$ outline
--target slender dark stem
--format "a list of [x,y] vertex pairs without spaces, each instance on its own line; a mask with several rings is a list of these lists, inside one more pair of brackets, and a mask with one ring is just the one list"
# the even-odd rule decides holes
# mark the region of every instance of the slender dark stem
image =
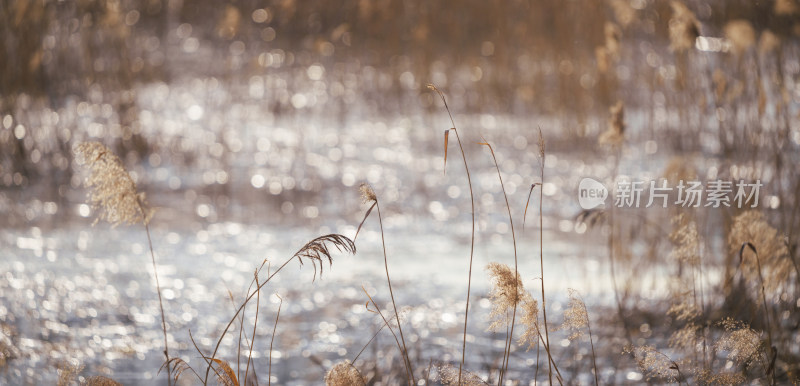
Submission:
[[[249,371],[252,355],[253,346],[255,345],[256,333],[256,329],[258,321],[260,302],[260,290],[258,290],[257,293],[255,318],[253,328],[252,336],[250,342],[245,374],[245,385],[247,382],[247,378]],[[258,271],[256,271],[254,275],[254,279],[257,287],[258,287]]]
[[471,281],[475,239],[475,206],[474,193],[472,187],[470,174],[465,154],[461,140],[453,118],[446,101],[444,94],[438,89],[430,83],[429,87],[438,93],[446,109],[452,125],[452,129],[456,134],[457,142],[458,142],[465,168],[470,192],[471,206],[472,224],[470,254],[470,259],[468,275],[468,280],[467,297],[465,311],[464,325],[462,347],[462,356],[459,368],[458,386],[461,384],[463,369],[465,361],[466,343],[467,327],[471,288]]
[[[209,368],[212,369],[217,377],[221,377],[220,376],[219,372],[215,369],[213,368],[212,361],[211,359],[203,354],[193,337],[193,336],[190,329],[189,332],[189,336],[192,343],[195,348],[207,364],[207,372]],[[201,379],[203,383],[203,385],[207,385],[207,377],[205,380]]]
[[378,335],[386,325],[384,324],[374,333],[370,340],[366,343],[355,357],[351,363],[355,364],[355,363],[360,356],[363,352],[369,345]]
[[[163,303],[161,292],[160,284],[158,276],[155,256],[151,236],[149,229],[149,225],[145,220],[144,225],[146,230],[151,257],[156,284],[162,322],[162,328],[164,339],[165,348],[163,352],[166,358],[166,367],[168,379],[168,385],[172,385],[171,373],[170,358],[168,348],[168,342],[167,333]],[[144,212],[140,202],[139,204],[141,210],[143,214]]]
[[384,325],[388,327],[395,340],[399,350],[400,350],[401,354],[404,358],[404,367],[406,368],[407,374],[410,378],[410,371],[409,363],[405,359],[406,355],[404,350],[394,331],[391,327],[387,319],[385,318],[376,302],[374,300],[362,285],[362,289],[368,297],[370,302],[372,303],[375,308],[375,312],[379,314],[381,318],[384,322]]
[[745,242],[740,249],[740,258],[746,246],[749,247],[754,253],[757,263],[758,275],[760,282],[762,299],[764,310],[764,314],[766,326],[768,343],[768,360],[771,362],[767,371],[770,378],[770,384],[774,384],[774,367],[772,361],[774,353],[773,340],[770,319],[770,310],[766,301],[764,280],[763,278],[759,255],[754,245],[749,242]]
[[518,257],[513,219],[507,195],[502,178],[497,160],[492,146],[484,139],[483,143],[488,147],[491,153],[501,186],[502,191],[505,199],[511,229],[514,255],[514,264],[515,268],[514,273],[515,293],[513,294],[514,304],[512,315],[510,330],[507,340],[508,340],[504,355],[504,362],[500,374],[500,380],[499,384],[501,385],[505,374],[507,370],[511,352],[511,348],[513,340],[513,336],[517,306],[520,291],[518,287],[519,274],[518,273]]
[[381,236],[383,252],[388,285],[398,327],[403,347],[404,360],[407,362],[410,373],[412,385],[417,383],[414,380],[413,368],[410,360],[403,333],[395,300],[393,293],[388,266],[388,259],[386,251],[384,232],[382,224],[382,217],[380,207],[376,198],[375,203],[378,214]]
[[[548,364],[548,375],[551,386],[552,384],[552,370],[554,361],[550,352],[549,339],[549,334],[546,309],[546,301],[544,279],[543,254],[543,189],[539,189],[540,194],[539,201],[539,214],[540,252],[540,268],[541,280],[542,304],[543,318],[545,334],[545,340],[544,345],[549,357]],[[540,127],[539,132],[539,142],[541,160],[540,171],[540,183],[544,185],[544,169],[545,157],[544,142]]]
[[[258,285],[255,291],[249,294],[243,303],[239,307],[232,318],[226,326],[218,340],[210,359],[214,359],[224,337],[246,305],[257,293],[266,284],[297,256],[295,255],[286,260],[276,271],[269,275],[265,281]],[[205,378],[203,383],[207,385],[209,372],[211,366],[209,365],[206,370]]]
[[[559,384],[563,384],[563,378],[556,364],[554,359],[551,354],[549,346],[545,341],[545,337],[542,336],[540,331],[538,335],[543,347],[544,347],[548,357],[548,361],[550,365],[555,369],[557,375],[556,380],[559,381]],[[550,383],[552,386],[552,377]]]
[[278,297],[280,300],[279,307],[277,313],[272,335],[270,344],[268,372],[268,385],[271,385],[271,369],[272,359],[273,345],[276,333],[277,326],[279,318],[282,305],[282,299],[279,295]]
[[596,356],[594,347],[593,342],[593,337],[591,328],[590,323],[588,311],[585,304],[581,298],[581,303],[583,307],[587,317],[587,328],[589,333],[590,343],[592,351],[592,360],[595,378],[595,385],[599,385],[598,371],[596,363]]
[[541,347],[539,342],[537,339],[537,350],[536,363],[536,367],[534,375],[534,383],[536,384],[538,381],[538,377],[540,358],[540,351]]

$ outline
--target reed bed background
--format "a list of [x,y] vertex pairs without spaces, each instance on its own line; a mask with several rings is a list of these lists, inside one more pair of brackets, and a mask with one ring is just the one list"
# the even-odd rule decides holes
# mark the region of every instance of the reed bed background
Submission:
[[[800,5],[792,1],[518,1],[505,3],[398,1],[293,2],[123,1],[0,2],[0,48],[7,58],[0,70],[0,200],[5,258],[0,262],[0,379],[7,384],[359,384],[795,384],[800,382],[800,182],[794,167],[800,160],[797,93]],[[720,207],[679,205],[674,190],[663,207],[617,208],[613,187],[604,207],[583,210],[578,204],[578,182],[588,176],[610,187],[629,179],[677,185],[682,181],[761,181],[760,195]]]

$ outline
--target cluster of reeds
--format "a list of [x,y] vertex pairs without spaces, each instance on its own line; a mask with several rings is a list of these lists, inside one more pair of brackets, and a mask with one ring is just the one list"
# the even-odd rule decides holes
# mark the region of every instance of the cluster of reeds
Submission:
[[[356,385],[371,383],[358,368],[358,358],[382,331],[388,330],[394,339],[405,369],[403,381],[412,385],[433,380],[446,384],[477,384],[494,383],[501,384],[510,379],[509,370],[517,346],[536,350],[535,366],[531,369],[534,379],[538,379],[541,348],[547,363],[547,377],[550,383],[568,383],[562,374],[551,343],[544,284],[543,221],[543,193],[539,188],[539,250],[541,298],[525,290],[518,264],[517,236],[513,212],[493,146],[483,136],[478,144],[488,149],[504,196],[514,251],[514,266],[494,261],[486,267],[493,285],[489,296],[492,306],[487,331],[505,334],[502,356],[494,373],[482,374],[467,370],[465,364],[475,236],[474,215],[474,198],[467,159],[459,133],[450,114],[452,127],[444,132],[445,162],[450,131],[455,133],[463,159],[473,207],[473,229],[467,273],[467,295],[460,361],[457,371],[454,363],[430,363],[424,372],[414,366],[423,358],[412,358],[408,349],[400,310],[397,305],[391,279],[378,195],[370,185],[360,186],[362,201],[369,206],[352,239],[338,234],[323,235],[310,241],[274,269],[267,259],[255,270],[244,299],[234,303],[235,311],[212,348],[199,347],[189,330],[190,340],[203,362],[199,365],[181,357],[169,355],[166,322],[149,226],[153,213],[118,157],[100,143],[87,143],[76,146],[77,161],[90,169],[85,185],[90,188],[89,201],[99,212],[97,221],[104,220],[113,224],[142,224],[146,229],[162,316],[165,361],[163,367],[170,383],[177,382],[185,374],[191,374],[198,383],[207,384],[214,380],[226,385],[256,384],[256,364],[253,358],[259,320],[262,291],[279,272],[295,259],[300,265],[310,261],[315,277],[323,272],[324,263],[332,264],[335,252],[355,253],[357,237],[373,210],[377,211],[388,291],[392,306],[391,311],[382,310],[371,294],[365,290],[368,310],[381,318],[381,326],[353,359],[339,362],[328,371],[324,381],[329,385]],[[793,336],[782,332],[774,314],[774,304],[795,285],[790,281],[797,268],[779,232],[768,223],[761,212],[748,211],[736,216],[728,234],[729,253],[738,255],[741,281],[753,282],[763,317],[748,321],[712,313],[708,309],[711,287],[705,269],[706,241],[702,238],[695,217],[681,214],[675,217],[670,238],[674,246],[669,256],[679,269],[668,313],[676,326],[669,337],[670,355],[652,345],[627,345],[623,351],[632,357],[647,379],[679,383],[739,383],[754,379],[765,379],[772,383],[779,379],[793,379],[796,368],[787,362],[795,354],[780,341]],[[589,311],[578,292],[570,289],[562,325],[555,330],[565,331],[567,339],[576,341],[588,333],[594,382],[601,384]],[[617,149],[624,144],[623,106],[620,102],[612,108],[606,143]],[[531,186],[522,216],[526,218],[533,191],[544,183],[545,143],[539,130],[540,176]],[[220,358],[220,348],[225,338],[235,340],[238,349],[234,358]],[[70,383],[81,368],[68,366],[60,370],[65,383]],[[274,316],[269,351],[271,355],[280,315],[280,305]],[[613,264],[616,251],[614,233],[615,222],[611,222],[610,255]],[[740,371],[719,368],[720,357],[729,359]],[[90,384],[115,384],[109,378],[93,377]],[[619,315],[627,332],[622,303],[618,299]],[[444,93],[431,85],[438,94],[450,115]],[[271,356],[266,373],[269,384],[272,379]],[[247,312],[255,316],[251,326],[245,324]],[[238,330],[238,337],[228,335],[231,330]],[[524,332],[515,336],[518,325]]]

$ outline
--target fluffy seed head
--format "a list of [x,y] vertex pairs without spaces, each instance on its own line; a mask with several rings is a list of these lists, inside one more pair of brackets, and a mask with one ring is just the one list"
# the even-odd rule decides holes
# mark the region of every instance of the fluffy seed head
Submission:
[[363,202],[366,203],[371,203],[377,201],[377,197],[374,190],[370,185],[366,183],[362,183],[359,187],[360,194]]
[[670,49],[675,52],[682,52],[694,48],[696,38],[699,37],[700,25],[694,13],[690,10],[682,3],[678,1],[672,1],[671,6],[673,11],[673,15],[669,21],[669,27]]
[[103,145],[96,142],[78,144],[75,148],[77,162],[89,169],[89,174],[84,183],[86,187],[91,188],[87,201],[95,208],[101,210],[95,222],[102,220],[108,221],[113,227],[122,224],[147,224],[152,216],[154,211],[146,209],[146,202],[144,193],[137,193],[136,184],[123,166],[119,158]]
[[601,145],[614,146],[621,145],[624,139],[625,122],[624,121],[624,105],[622,101],[619,101],[614,105],[609,108],[610,116],[607,130],[601,134],[598,140]]
[[366,385],[366,381],[362,374],[358,370],[358,369],[347,360],[335,364],[329,371],[324,378],[326,386],[355,386]]
[[669,237],[675,243],[675,247],[671,252],[670,256],[680,262],[688,264],[692,266],[698,266],[700,263],[700,248],[701,242],[695,222],[682,215],[679,215],[672,219],[675,229]]
[[738,55],[742,54],[755,44],[756,38],[755,31],[750,22],[745,20],[733,20],[726,24],[724,28],[724,34],[731,44],[731,51]]
[[[436,367],[437,375],[436,379],[444,385],[458,385],[459,377],[459,369],[450,364]],[[461,378],[461,385],[470,386],[487,385],[487,383],[481,379],[478,375],[470,371],[462,371]]]
[[745,364],[750,363],[759,358],[761,347],[761,343],[760,334],[744,323],[728,318],[719,323],[726,331],[716,345],[717,349],[723,351],[729,351],[728,358],[740,364]]
[[486,266],[493,284],[492,289],[489,295],[492,305],[492,309],[490,313],[490,322],[489,331],[500,331],[505,329],[506,325],[510,322],[511,316],[509,313],[524,297],[525,293],[521,278],[518,273],[515,276],[515,271],[505,264],[493,262]]
[[567,308],[564,313],[564,322],[559,328],[559,330],[569,330],[570,332],[568,339],[573,340],[582,336],[584,332],[583,329],[588,326],[588,314],[583,301],[577,291],[572,288],[568,289],[569,295],[569,300]]
[[526,295],[521,307],[522,311],[522,316],[520,321],[526,328],[524,332],[517,341],[522,346],[527,345],[528,349],[529,350],[535,346],[539,339],[540,332],[538,316],[539,312],[538,301],[533,298],[528,292]]
[[655,378],[664,379],[668,382],[679,382],[679,375],[677,365],[668,357],[664,354],[656,350],[654,346],[628,346],[622,351],[633,355],[642,373],[650,380]]
[[754,245],[758,254],[758,260],[753,252],[745,248],[741,257],[741,269],[746,278],[758,281],[758,266],[760,261],[761,273],[765,279],[764,285],[766,292],[772,292],[781,288],[787,281],[793,270],[793,266],[789,256],[788,250],[781,234],[767,222],[763,213],[752,210],[743,213],[735,217],[728,239],[730,253],[738,254],[743,244],[748,242]]

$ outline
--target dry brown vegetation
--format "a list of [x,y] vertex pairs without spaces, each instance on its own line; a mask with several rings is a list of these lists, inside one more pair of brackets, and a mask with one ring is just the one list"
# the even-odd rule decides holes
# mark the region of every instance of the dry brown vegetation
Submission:
[[[483,385],[528,380],[553,384],[640,382],[690,384],[787,384],[800,382],[800,296],[800,184],[796,171],[798,148],[796,88],[799,8],[795,1],[779,0],[768,10],[751,5],[729,6],[731,15],[713,10],[728,9],[716,2],[703,9],[678,1],[633,4],[627,1],[542,2],[548,12],[517,13],[512,6],[471,1],[469,7],[442,10],[426,1],[389,1],[378,7],[367,1],[346,1],[344,6],[317,1],[318,10],[310,13],[292,1],[271,2],[271,17],[288,32],[309,21],[312,37],[302,41],[321,56],[332,40],[348,53],[356,35],[366,51],[388,43],[391,48],[428,41],[431,35],[443,35],[442,42],[419,49],[424,65],[443,52],[450,61],[459,61],[460,49],[478,51],[462,61],[476,63],[492,55],[501,69],[511,68],[522,55],[511,55],[513,47],[538,43],[554,65],[546,72],[509,77],[492,73],[490,98],[506,91],[533,105],[534,93],[528,84],[557,77],[557,97],[545,96],[542,111],[558,113],[575,100],[581,111],[600,111],[604,117],[595,132],[570,132],[566,146],[589,143],[613,178],[621,172],[621,162],[637,140],[674,148],[678,154],[661,174],[668,182],[695,179],[765,180],[771,195],[713,212],[705,208],[674,207],[652,218],[609,206],[582,213],[578,221],[602,242],[593,246],[607,261],[615,303],[613,309],[594,308],[572,289],[545,294],[545,284],[560,280],[544,270],[545,160],[550,151],[538,129],[539,175],[528,176],[531,186],[523,212],[512,208],[493,144],[478,133],[458,130],[444,91],[430,84],[429,107],[440,101],[450,121],[444,128],[443,167],[457,142],[462,157],[471,207],[470,251],[462,260],[466,292],[462,334],[452,337],[456,360],[425,357],[424,347],[414,355],[402,304],[396,302],[388,254],[378,191],[367,183],[358,187],[363,203],[368,206],[352,237],[332,232],[312,239],[278,265],[266,259],[256,268],[241,300],[231,295],[233,310],[224,328],[204,346],[189,332],[193,354],[170,355],[165,314],[178,304],[164,304],[149,223],[159,220],[116,153],[142,144],[129,123],[115,150],[96,142],[76,144],[73,150],[76,163],[87,168],[88,204],[97,210],[96,222],[145,227],[160,308],[164,347],[163,375],[169,383],[244,385],[258,383],[249,374],[257,374],[272,384],[272,353],[282,314],[267,315],[260,307],[273,278],[294,260],[302,266],[309,261],[316,281],[340,254],[356,254],[356,240],[376,210],[387,286],[372,293],[363,287],[365,308],[380,319],[380,326],[355,357],[332,364],[321,381],[328,385],[427,384]],[[489,320],[470,320],[476,233],[476,199],[468,161],[494,166],[503,195],[514,256],[485,267],[491,282]],[[4,151],[0,173],[16,187],[35,177],[29,153],[43,149],[45,141],[12,134],[19,124],[0,104],[0,150]],[[38,44],[21,45],[11,71],[0,71],[9,90],[41,93],[47,78]],[[113,1],[92,7],[80,1],[99,28],[81,27],[82,47],[98,45],[96,34],[111,36],[109,44],[121,49],[130,33]],[[41,40],[34,25],[46,24],[50,4],[18,2],[2,9],[6,36]],[[519,256],[535,257],[536,252],[518,250],[515,218],[522,214],[524,226],[532,197],[538,209],[539,272],[520,272]],[[264,31],[244,22],[238,5],[226,5],[213,29],[220,42]],[[502,340],[502,351],[493,352],[483,368],[469,368],[466,358],[480,349],[468,337],[468,326],[484,322],[485,339]],[[379,335],[393,340],[400,360],[379,372],[377,360],[370,369],[360,357]],[[106,376],[81,377],[82,365],[65,361],[58,369],[58,384],[118,385]],[[660,300],[643,297],[645,284],[636,276],[651,265],[666,271],[666,291]],[[0,369],[18,356],[13,328],[1,326]],[[703,175],[687,154],[706,151],[716,162],[713,175]],[[254,351],[264,351],[255,340],[259,330],[270,331],[269,362],[255,360]],[[387,21],[418,7],[399,40]],[[637,31],[644,31],[669,54],[661,57],[649,46],[629,37]],[[585,34],[584,29],[596,32],[565,52],[555,49],[564,42]],[[472,30],[461,28],[462,20],[486,13],[486,18]],[[487,159],[468,158],[468,146],[487,147]],[[129,88],[132,63],[125,61],[118,80]],[[632,132],[631,111],[644,116],[641,130]],[[220,352],[224,340],[235,341],[236,354]],[[744,18],[754,10],[774,28]],[[538,281],[542,291],[527,292],[522,283]],[[547,309],[555,297],[566,299],[566,308],[554,308]],[[574,20],[550,22],[547,17],[566,18],[563,14],[582,15]],[[626,378],[622,372],[635,367],[642,378]],[[557,41],[529,37],[549,34],[564,36]],[[59,137],[57,147],[69,145],[72,139]],[[632,91],[623,87],[638,82],[645,85]],[[646,63],[631,63],[638,55],[647,56]],[[377,296],[391,300],[383,310]],[[418,63],[417,74],[432,72]],[[0,39],[3,48],[17,39]],[[105,74],[110,83],[119,77]]]

